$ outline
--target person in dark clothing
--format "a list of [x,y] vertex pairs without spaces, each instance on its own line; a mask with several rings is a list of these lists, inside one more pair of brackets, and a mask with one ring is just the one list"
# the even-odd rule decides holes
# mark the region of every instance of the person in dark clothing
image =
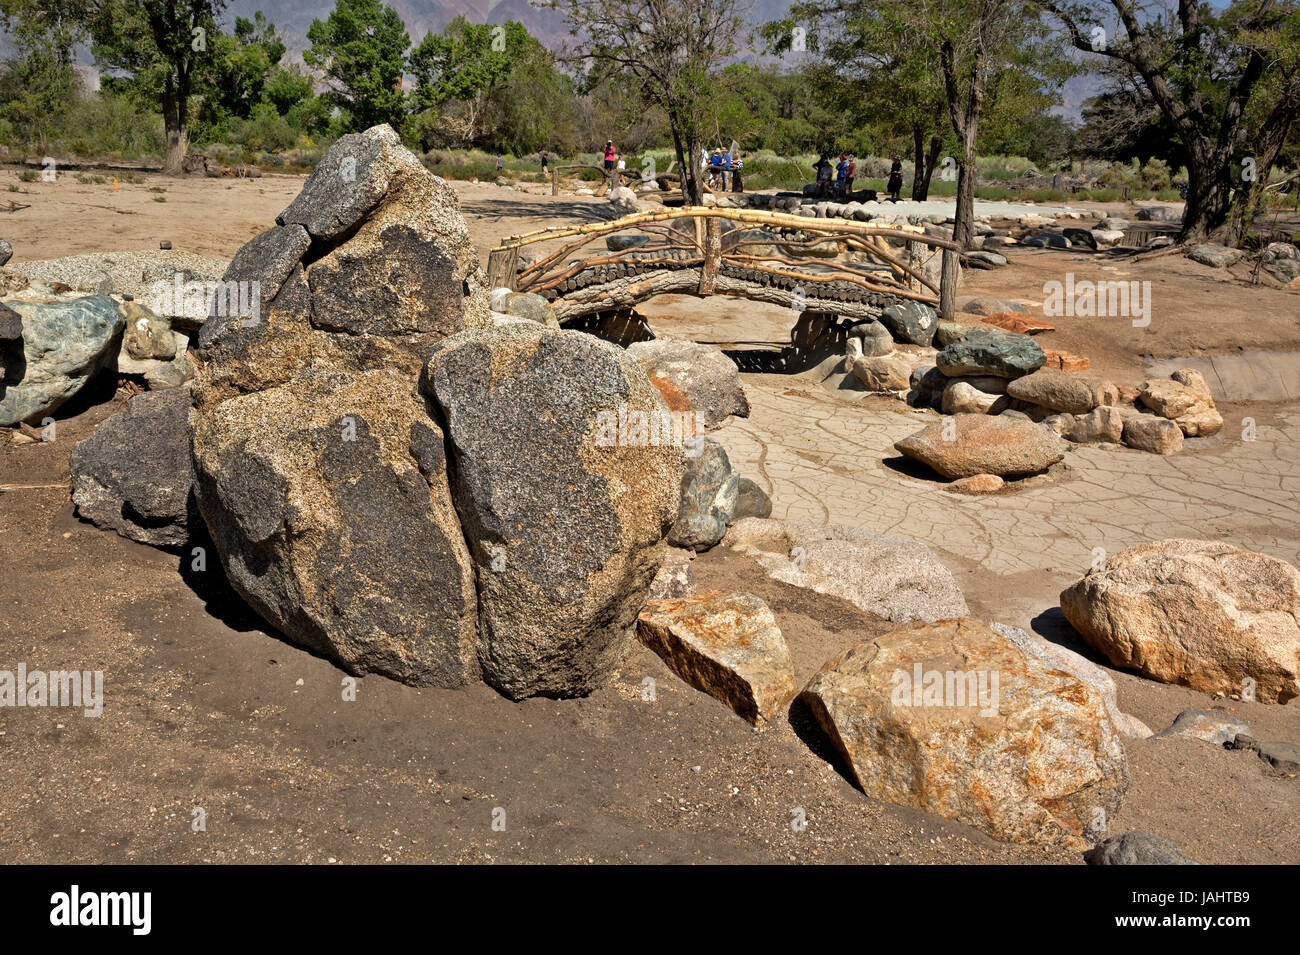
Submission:
[[892,201],[896,202],[900,200],[900,195],[903,184],[903,175],[901,159],[895,158],[892,164],[887,183],[887,191]]
[[546,153],[542,152],[540,155],[541,165],[541,171],[544,176],[548,171],[548,158]]

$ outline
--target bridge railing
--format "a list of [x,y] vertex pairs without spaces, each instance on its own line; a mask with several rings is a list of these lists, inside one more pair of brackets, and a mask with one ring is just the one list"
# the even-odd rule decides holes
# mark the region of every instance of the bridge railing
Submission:
[[[661,267],[700,269],[696,295],[712,295],[720,270],[726,263],[771,281],[807,283],[810,289],[829,283],[939,306],[942,291],[904,251],[892,248],[885,240],[890,238],[936,250],[962,251],[957,242],[926,234],[920,227],[839,220],[823,220],[774,211],[707,207],[653,209],[604,222],[552,227],[505,237],[489,254],[488,274],[491,286],[538,292],[557,290],[581,270],[630,262],[640,271]],[[597,239],[628,230],[646,234],[650,241],[579,257],[578,253]],[[828,261],[823,257],[798,255],[800,248],[812,249],[833,242],[843,250],[862,253],[867,262]],[[722,224],[728,221],[763,230],[771,236],[744,236],[724,243]],[[529,245],[571,238],[520,268],[520,250]]]

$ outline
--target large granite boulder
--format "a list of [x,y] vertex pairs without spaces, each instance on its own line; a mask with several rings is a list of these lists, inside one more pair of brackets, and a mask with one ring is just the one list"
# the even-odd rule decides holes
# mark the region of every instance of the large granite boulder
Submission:
[[1187,686],[1204,692],[1242,694],[1252,691],[1259,702],[1285,702],[1300,694],[1300,570],[1282,560],[1218,542],[1174,539],[1142,544],[1109,557],[1103,570],[1094,570],[1060,594],[1062,612],[1089,644],[1107,656],[1114,665],[1133,670],[1150,679]]
[[935,363],[944,374],[952,377],[990,375],[1006,378],[1017,378],[1034,372],[1045,364],[1046,356],[1042,348],[1028,335],[997,330],[972,329],[959,341],[953,342],[939,351]]
[[867,611],[895,622],[964,616],[970,611],[953,576],[932,551],[918,542],[845,526],[746,518],[732,525],[724,542],[727,546],[756,560],[774,580],[844,599]]
[[800,694],[866,795],[879,800],[918,808],[972,825],[1000,840],[1081,847],[1097,835],[1096,822],[1116,813],[1127,786],[1127,764],[1122,742],[1100,695],[1073,675],[1021,650],[983,624],[959,618],[914,626],[856,645],[825,664]]
[[443,437],[409,380],[387,370],[350,373],[323,369],[303,373],[284,385],[228,399],[211,410],[192,414],[197,499],[232,586],[270,623],[294,641],[340,662],[349,672],[382,674],[412,685],[458,686],[479,678],[474,571],[451,499]]
[[127,404],[125,410],[104,420],[89,437],[77,444],[69,458],[74,500],[79,516],[136,541],[156,546],[179,546],[187,543],[197,514],[192,494],[193,478],[187,422],[190,405],[189,389],[177,388],[135,395]]
[[435,342],[457,331],[490,326],[488,290],[453,189],[426,170],[386,124],[336,140],[274,228],[248,242],[235,256],[222,279],[221,292],[199,338],[200,357],[210,366],[194,391],[200,409],[229,397],[283,384],[309,367],[360,370],[390,369],[417,377],[424,356]]
[[651,382],[660,392],[670,410],[684,414],[694,412],[700,433],[720,427],[728,416],[749,417],[750,406],[739,377],[737,365],[716,347],[683,340],[659,338],[629,345],[626,350],[643,365]]
[[674,546],[699,551],[707,550],[720,542],[734,519],[739,495],[739,475],[732,465],[724,448],[711,438],[698,438],[688,451],[681,483],[681,497],[677,515],[668,536],[669,543]]
[[420,386],[444,424],[457,508],[477,576],[483,671],[486,680],[510,697],[581,695],[599,685],[630,648],[636,619],[664,555],[664,539],[680,506],[684,451],[679,443],[652,441],[653,422],[668,410],[637,361],[621,349],[579,332],[555,331],[531,322],[461,333],[438,343],[428,361]]
[[76,299],[42,304],[11,301],[8,306],[21,318],[21,355],[11,346],[7,354],[0,392],[0,426],[11,426],[21,422],[38,422],[74,395],[98,372],[115,359],[126,320],[114,300],[103,294]]
[[1077,415],[1086,414],[1098,406],[1098,397],[1093,387],[1083,379],[1058,369],[1042,368],[1028,375],[1010,381],[1006,388],[1007,394],[1016,399],[1028,402],[1053,411]]
[[1039,473],[1063,459],[1068,444],[1057,434],[1025,418],[974,414],[956,414],[895,443],[895,448],[908,457],[926,464],[941,475],[951,480],[987,473],[1009,478]]

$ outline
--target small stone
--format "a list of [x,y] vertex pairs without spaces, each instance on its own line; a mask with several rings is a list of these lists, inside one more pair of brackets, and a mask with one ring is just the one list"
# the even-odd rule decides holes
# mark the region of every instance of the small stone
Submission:
[[978,474],[970,477],[960,479],[953,482],[948,486],[948,490],[958,493],[974,495],[995,493],[999,491],[1005,486],[1005,482],[1000,476],[993,474]]
[[1083,853],[1086,862],[1091,865],[1197,865],[1181,852],[1176,845],[1167,839],[1150,833],[1137,831],[1109,838]]
[[1184,442],[1182,430],[1174,422],[1158,416],[1141,414],[1130,418],[1124,422],[1122,438],[1124,444],[1135,449],[1163,455],[1175,454],[1182,450]]

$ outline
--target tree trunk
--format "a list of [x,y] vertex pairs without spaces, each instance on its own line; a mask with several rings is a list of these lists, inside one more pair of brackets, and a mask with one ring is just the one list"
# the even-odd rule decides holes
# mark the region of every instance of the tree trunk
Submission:
[[911,193],[913,201],[922,201],[925,197],[925,188],[922,183],[925,170],[924,130],[918,123],[912,126],[914,166],[914,173]]
[[1189,184],[1179,243],[1204,242],[1223,237],[1231,207],[1232,180],[1230,154],[1216,150],[1189,149],[1188,160]]
[[694,160],[698,146],[698,140],[694,133],[688,130],[684,135],[675,124],[670,123],[677,163],[681,170],[681,179],[683,199],[684,204],[694,206],[702,205],[702,189],[700,183],[699,173],[694,164]]
[[184,101],[174,95],[163,94],[163,108],[167,151],[162,174],[172,176],[180,176],[184,174],[184,163],[188,148],[188,130],[186,120],[186,107]]
[[942,146],[942,137],[932,135],[928,152],[924,156],[924,172],[919,182],[914,175],[913,196],[914,201],[925,201],[928,197],[928,191],[932,178],[934,170],[937,166]]

